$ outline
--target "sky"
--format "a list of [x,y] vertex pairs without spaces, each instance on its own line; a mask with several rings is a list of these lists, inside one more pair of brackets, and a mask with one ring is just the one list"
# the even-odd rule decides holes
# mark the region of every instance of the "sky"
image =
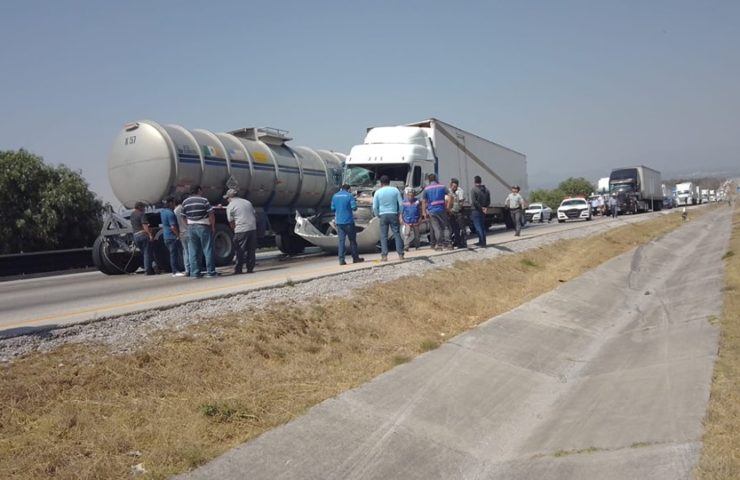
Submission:
[[100,198],[117,204],[108,184],[107,159],[114,137],[125,123],[143,119],[217,131],[265,125],[289,130],[294,144],[348,153],[352,145],[361,143],[368,126],[403,124],[434,117],[527,155],[530,188],[551,187],[571,175],[596,180],[616,167],[643,164],[661,170],[664,176],[740,173],[740,1],[629,0],[537,1],[321,1],[141,1],[3,0],[0,15],[0,150],[25,148],[53,164],[63,164],[80,171]]

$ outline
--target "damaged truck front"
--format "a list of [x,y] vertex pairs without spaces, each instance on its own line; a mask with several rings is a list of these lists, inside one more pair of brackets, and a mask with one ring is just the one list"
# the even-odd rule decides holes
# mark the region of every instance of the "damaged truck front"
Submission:
[[[424,189],[424,181],[429,174],[436,174],[441,183],[449,183],[451,178],[457,178],[466,195],[467,201],[473,185],[473,176],[480,176],[491,194],[491,201],[486,214],[486,226],[496,223],[503,223],[509,218],[503,205],[512,185],[519,185],[524,196],[528,194],[526,162],[525,155],[435,119],[398,126],[369,128],[364,143],[353,147],[345,163],[344,182],[350,185],[357,198],[358,209],[355,216],[358,244],[361,252],[367,253],[376,251],[379,238],[379,220],[372,214],[372,200],[374,191],[379,188],[379,178],[384,175],[388,176],[392,185],[402,190],[410,186],[418,193]],[[311,243],[329,252],[337,252],[336,228],[331,213],[323,213],[309,218],[296,214],[295,233]],[[463,212],[467,220],[471,211],[468,206]]]

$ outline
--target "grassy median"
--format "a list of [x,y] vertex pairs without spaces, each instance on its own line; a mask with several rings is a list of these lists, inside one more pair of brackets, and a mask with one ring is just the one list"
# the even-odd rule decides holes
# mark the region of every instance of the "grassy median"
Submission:
[[179,332],[163,331],[134,354],[113,355],[100,347],[71,345],[46,354],[32,354],[0,369],[0,479],[78,479],[130,477],[133,467],[146,471],[143,478],[164,478],[194,468],[229,449],[303,413],[309,407],[367,381],[491,317],[511,309],[550,290],[613,257],[660,236],[682,224],[677,212],[582,239],[568,240],[519,254],[503,255],[487,261],[459,263],[455,266],[358,290],[349,298],[332,299],[309,304],[288,304],[216,318]]
[[723,311],[720,321],[721,334],[720,339],[719,357],[715,365],[709,405],[705,422],[702,457],[697,470],[697,477],[701,480],[734,480],[740,478],[740,210],[736,209],[733,219],[732,234],[730,247],[725,256],[726,266],[726,277],[723,302]]

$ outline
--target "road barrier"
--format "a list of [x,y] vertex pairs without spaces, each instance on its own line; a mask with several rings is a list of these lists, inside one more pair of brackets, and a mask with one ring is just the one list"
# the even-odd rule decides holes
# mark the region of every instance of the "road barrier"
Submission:
[[91,248],[74,249],[23,253],[5,255],[0,255],[0,277],[26,275],[76,269],[81,269],[94,267],[92,259]]

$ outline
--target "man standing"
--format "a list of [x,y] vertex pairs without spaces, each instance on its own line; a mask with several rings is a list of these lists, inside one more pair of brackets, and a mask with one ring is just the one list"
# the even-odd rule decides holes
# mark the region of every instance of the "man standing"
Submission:
[[616,219],[618,216],[618,202],[616,196],[616,194],[611,194],[613,195],[609,197],[609,207],[612,218]]
[[465,223],[462,211],[464,204],[464,193],[463,189],[459,187],[459,180],[452,177],[449,189],[450,190],[448,206],[448,210],[451,232],[451,240],[454,247],[461,248],[467,248],[465,232]]
[[353,263],[362,263],[364,259],[359,257],[356,236],[356,230],[354,221],[353,212],[357,210],[357,205],[355,197],[350,193],[350,184],[344,184],[338,192],[333,195],[331,202],[331,208],[335,215],[335,222],[337,230],[338,240],[338,257],[340,265],[346,265],[345,257],[346,241],[349,238],[350,248],[350,252],[353,259]]
[[505,204],[510,210],[511,218],[515,228],[515,236],[520,236],[521,228],[522,225],[523,209],[527,207],[527,203],[520,194],[520,187],[516,185],[511,188],[512,192],[506,197]]
[[402,200],[401,195],[398,189],[389,185],[390,181],[388,176],[384,175],[380,178],[381,188],[375,192],[373,199],[373,212],[380,220],[381,261],[387,261],[388,247],[388,232],[389,226],[392,231],[394,236],[396,250],[400,260],[404,259],[403,241],[400,232],[400,215],[402,208]]
[[215,269],[213,246],[213,235],[215,231],[215,217],[213,208],[207,199],[202,196],[202,189],[198,186],[192,186],[191,194],[183,203],[183,211],[187,219],[189,234],[189,252],[190,274],[191,278],[196,279],[203,277],[199,264],[199,256],[204,255],[207,272],[207,277],[212,278],[220,275]]
[[421,207],[421,202],[415,197],[415,193],[412,187],[405,188],[405,199],[402,203],[402,213],[401,220],[406,229],[404,237],[404,250],[408,251],[410,246],[412,234],[414,238],[414,247],[418,250],[420,246],[420,233]]
[[190,276],[189,257],[189,239],[187,219],[184,214],[182,205],[182,201],[187,197],[187,193],[182,200],[176,200],[176,206],[173,211],[177,219],[179,232],[179,240],[181,248],[184,267],[184,276],[188,277]]
[[234,272],[234,274],[243,274],[243,265],[246,263],[248,274],[253,272],[256,262],[257,236],[256,214],[253,206],[251,202],[238,196],[238,192],[234,189],[229,189],[223,197],[228,200],[228,205],[226,209],[227,217],[234,235],[234,239],[237,261]]
[[130,220],[133,231],[134,242],[137,248],[142,252],[143,258],[143,263],[146,275],[154,275],[152,254],[151,247],[151,243],[154,239],[154,235],[151,229],[145,211],[144,213],[145,205],[143,202],[136,202],[133,213],[131,213]]
[[471,192],[471,219],[475,228],[479,241],[474,245],[481,247],[485,247],[487,243],[485,219],[487,208],[490,204],[490,193],[482,182],[480,176],[474,176],[474,186]]
[[437,182],[437,178],[435,174],[428,174],[428,184],[422,193],[422,200],[424,216],[430,220],[436,242],[435,250],[452,249],[450,242],[450,231],[445,199],[450,193],[449,189],[445,186]]
[[173,277],[180,277],[186,275],[178,269],[179,260],[182,256],[179,244],[180,233],[177,219],[173,210],[175,203],[174,197],[170,196],[165,201],[165,208],[161,209],[160,214],[162,229],[162,235],[165,245],[169,252],[170,269]]

